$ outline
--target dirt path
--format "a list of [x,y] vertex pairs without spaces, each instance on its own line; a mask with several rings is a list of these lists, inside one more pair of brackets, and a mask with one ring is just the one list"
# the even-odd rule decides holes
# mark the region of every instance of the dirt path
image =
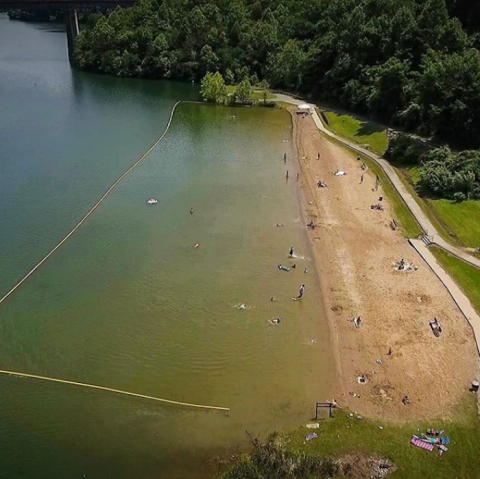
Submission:
[[[339,372],[339,402],[366,416],[401,421],[423,418],[449,417],[461,400],[476,374],[476,349],[471,331],[442,284],[417,255],[399,231],[394,231],[388,226],[392,217],[388,200],[378,201],[383,191],[374,192],[375,176],[368,171],[361,171],[361,163],[350,152],[322,137],[310,116],[305,119],[294,117],[294,133],[302,175],[301,179],[304,192],[306,217],[314,220],[318,227],[310,232],[329,318]],[[396,272],[391,264],[401,258],[419,267],[418,272]],[[440,319],[445,332],[438,339],[434,336],[427,322],[435,316]],[[359,315],[362,319],[362,327],[356,329],[349,319]],[[384,206],[385,211],[373,211],[370,206],[379,203]],[[346,170],[347,176],[339,177],[332,175],[335,170]],[[356,377],[366,374],[367,384],[359,384]],[[328,188],[317,188],[316,183],[320,180],[327,182]],[[401,402],[406,394],[411,403],[406,406]],[[320,162],[316,159],[318,151],[321,155]],[[365,181],[359,183],[363,172]]]

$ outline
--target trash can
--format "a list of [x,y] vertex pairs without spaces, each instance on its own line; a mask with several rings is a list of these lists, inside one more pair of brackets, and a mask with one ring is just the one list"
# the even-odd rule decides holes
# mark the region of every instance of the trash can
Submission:
[[475,380],[473,381],[472,382],[472,386],[471,391],[477,393],[479,391],[480,385],[479,381]]

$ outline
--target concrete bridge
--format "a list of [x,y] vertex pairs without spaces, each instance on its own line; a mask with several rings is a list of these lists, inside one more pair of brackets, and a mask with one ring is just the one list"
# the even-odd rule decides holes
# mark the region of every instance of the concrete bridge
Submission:
[[0,11],[3,11],[12,9],[35,10],[42,10],[49,9],[54,10],[65,9],[76,10],[84,8],[113,8],[117,6],[130,6],[134,4],[136,0],[0,0]]
[[69,60],[72,61],[74,49],[75,40],[79,33],[79,27],[77,11],[91,8],[100,9],[111,9],[117,6],[126,7],[132,6],[137,0],[0,0],[0,11],[16,10],[39,11],[60,11],[65,13],[65,23],[66,29]]

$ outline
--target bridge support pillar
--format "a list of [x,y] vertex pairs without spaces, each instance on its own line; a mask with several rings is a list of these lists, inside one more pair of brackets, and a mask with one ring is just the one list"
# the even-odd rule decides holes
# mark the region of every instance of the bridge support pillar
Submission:
[[67,38],[68,53],[69,61],[73,63],[73,57],[75,44],[75,40],[79,33],[79,28],[77,12],[76,10],[70,10],[65,15],[65,22]]

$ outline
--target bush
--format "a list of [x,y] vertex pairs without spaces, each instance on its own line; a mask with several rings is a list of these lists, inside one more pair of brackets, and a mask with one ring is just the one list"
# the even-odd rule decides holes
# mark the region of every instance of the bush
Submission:
[[456,153],[446,146],[431,148],[425,140],[405,134],[397,134],[391,138],[385,156],[391,163],[399,165],[420,165],[420,183],[422,187],[439,196],[451,199],[459,202],[468,199],[480,200],[480,151],[468,150]]
[[254,440],[254,450],[248,457],[244,457],[221,476],[221,479],[262,479],[267,478],[290,479],[324,479],[332,477],[337,473],[338,468],[334,461],[328,458],[322,458],[315,456],[307,455],[303,452],[299,452],[290,450],[279,440],[278,436],[272,435],[267,443],[262,443],[258,440]]
[[421,180],[422,185],[434,193],[443,197],[452,199],[458,202],[468,199],[480,199],[480,151],[465,151],[457,153],[453,152],[447,147],[434,148],[421,156],[422,163]]
[[405,134],[401,133],[392,136],[389,141],[389,145],[384,157],[392,163],[405,165],[406,164],[411,165],[420,164],[422,157],[428,150],[428,146],[425,140]]

